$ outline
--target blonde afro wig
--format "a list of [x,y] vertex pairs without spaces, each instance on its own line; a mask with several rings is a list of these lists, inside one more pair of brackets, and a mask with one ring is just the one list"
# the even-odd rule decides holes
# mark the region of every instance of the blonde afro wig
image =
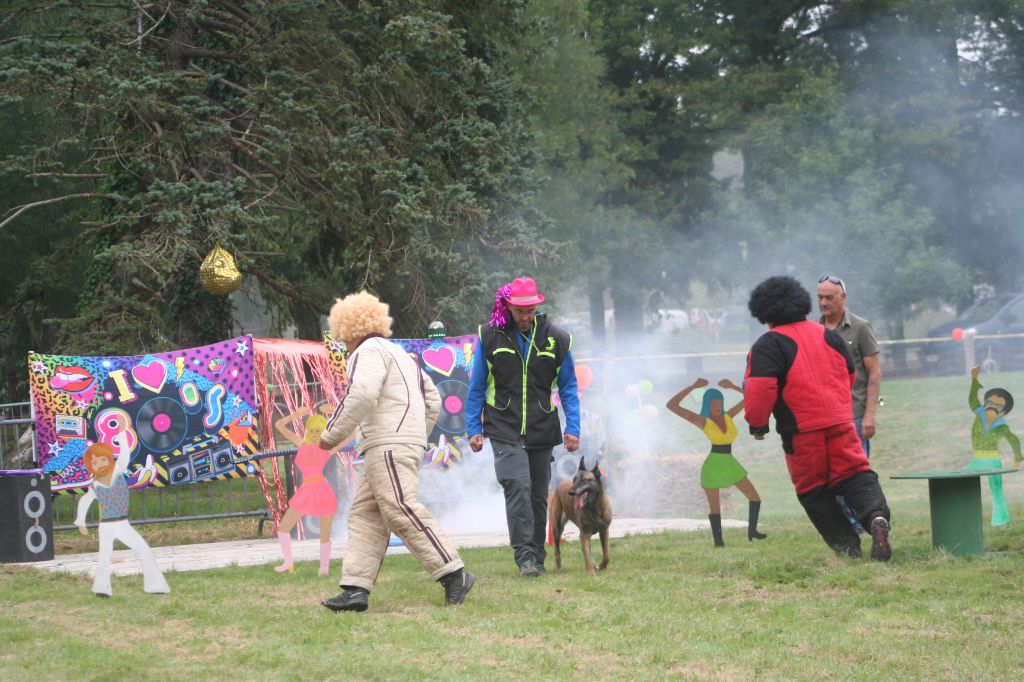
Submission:
[[329,313],[328,324],[331,335],[336,339],[351,343],[356,342],[371,334],[378,334],[390,338],[392,319],[389,314],[389,306],[381,301],[375,296],[365,291],[361,291],[336,300]]

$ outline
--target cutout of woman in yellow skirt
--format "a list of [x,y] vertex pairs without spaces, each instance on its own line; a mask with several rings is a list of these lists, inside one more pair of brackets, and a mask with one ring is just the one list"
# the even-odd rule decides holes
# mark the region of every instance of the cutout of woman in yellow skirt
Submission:
[[[756,489],[748,477],[747,471],[732,454],[732,445],[738,434],[733,420],[742,410],[745,403],[742,399],[726,412],[724,408],[724,397],[721,391],[713,388],[705,391],[700,415],[684,407],[680,404],[692,391],[710,385],[707,379],[699,378],[668,400],[666,407],[673,413],[701,429],[711,442],[711,451],[701,467],[700,481],[709,503],[709,518],[715,547],[724,547],[722,536],[720,504],[720,490],[735,485],[749,500],[748,517],[748,541],[765,538],[766,534],[758,532],[757,525],[761,501]],[[726,378],[718,383],[721,388],[735,390],[742,394],[742,388]]]

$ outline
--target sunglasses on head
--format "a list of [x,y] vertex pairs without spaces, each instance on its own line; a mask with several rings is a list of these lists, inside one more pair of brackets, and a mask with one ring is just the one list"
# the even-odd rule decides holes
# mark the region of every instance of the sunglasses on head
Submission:
[[842,279],[838,277],[833,275],[825,274],[820,277],[818,281],[819,284],[827,281],[831,283],[839,286],[845,295],[846,291],[845,284]]

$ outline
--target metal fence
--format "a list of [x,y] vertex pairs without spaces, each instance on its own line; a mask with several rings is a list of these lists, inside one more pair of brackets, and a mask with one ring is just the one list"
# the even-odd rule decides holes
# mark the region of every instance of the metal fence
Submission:
[[[976,336],[966,333],[961,339],[943,338],[924,338],[901,340],[885,340],[879,342],[883,375],[886,379],[966,374],[974,365],[980,365],[985,373],[1024,370],[1024,334],[1009,334]],[[597,368],[604,366],[607,370],[598,374],[605,383],[597,388],[625,385],[645,378],[661,385],[682,387],[698,376],[740,377],[745,370],[747,349],[718,352],[697,352],[577,357],[577,364],[592,364]]]
[[985,373],[992,373],[1024,369],[1024,334],[977,335],[966,333],[960,339],[942,338],[913,339],[880,342],[883,373],[886,377],[937,376],[964,374],[973,366],[980,365]]
[[33,468],[35,460],[34,451],[34,431],[31,416],[30,403],[18,403],[0,404],[0,469],[20,469]]
[[[178,486],[147,488],[133,492],[130,515],[133,524],[162,523],[234,518],[259,517],[259,532],[262,536],[264,525],[271,517],[257,482],[250,478],[225,480],[215,480]],[[54,530],[70,530],[75,528],[74,522],[80,497],[76,495],[54,495],[53,510]],[[93,504],[86,522],[90,526],[98,522],[98,506]]]

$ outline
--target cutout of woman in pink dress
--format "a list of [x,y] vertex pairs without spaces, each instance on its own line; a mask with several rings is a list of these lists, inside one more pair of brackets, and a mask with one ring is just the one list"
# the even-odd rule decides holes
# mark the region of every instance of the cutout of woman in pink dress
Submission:
[[304,437],[300,437],[290,429],[290,423],[311,413],[307,407],[301,407],[293,413],[285,416],[275,423],[275,428],[290,442],[298,447],[295,464],[302,476],[301,484],[289,501],[289,506],[278,529],[278,535],[284,562],[273,570],[280,572],[294,572],[290,533],[303,515],[320,517],[320,565],[318,576],[328,576],[331,548],[331,529],[334,516],[337,510],[337,498],[331,485],[324,476],[324,469],[327,463],[340,447],[328,452],[319,447],[320,437],[326,427],[326,418],[320,414],[314,414],[305,423]]

